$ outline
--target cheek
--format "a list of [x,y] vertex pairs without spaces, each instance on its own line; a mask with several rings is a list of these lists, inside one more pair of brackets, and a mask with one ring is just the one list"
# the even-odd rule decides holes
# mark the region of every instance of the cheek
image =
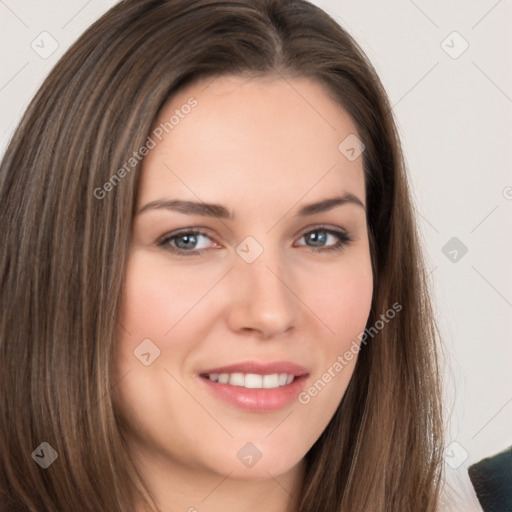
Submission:
[[318,357],[318,364],[313,375],[304,391],[298,396],[299,410],[303,410],[303,431],[306,435],[304,439],[307,446],[311,446],[319,437],[334,415],[344,395],[352,377],[357,360],[360,345],[360,335],[364,332],[370,311],[373,291],[373,283],[371,267],[363,263],[363,257],[360,264],[341,268],[336,272],[332,272],[329,279],[325,279],[322,294],[319,289],[309,297],[315,305],[315,312],[321,320],[319,329],[325,334],[314,337],[315,343],[314,349]]
[[315,341],[315,351],[319,357],[318,363],[312,383],[315,389],[306,390],[307,395],[301,403],[306,404],[310,398],[313,402],[312,408],[317,416],[324,419],[325,424],[339,404],[350,381],[359,353],[361,335],[365,330],[371,307],[373,292],[373,279],[369,257],[362,254],[350,264],[331,269],[328,276],[323,276],[318,282],[323,285],[315,289],[314,293],[310,295],[311,304],[315,305],[314,312],[320,320],[318,330],[324,335],[312,337]]
[[166,269],[165,265],[158,265],[144,254],[135,252],[130,259],[126,271],[126,278],[120,315],[120,321],[127,330],[135,336],[139,336],[161,338],[183,318],[195,303],[199,301],[204,291],[204,281],[196,283],[190,281],[193,276],[190,272],[182,272]]
[[327,333],[323,340],[329,341],[330,347],[339,349],[348,344],[364,330],[370,312],[373,293],[373,277],[369,258],[362,254],[360,259],[350,264],[341,265],[337,268],[331,268],[328,274],[322,275],[318,282],[319,286],[310,295],[311,302],[314,306],[313,310],[323,322]]

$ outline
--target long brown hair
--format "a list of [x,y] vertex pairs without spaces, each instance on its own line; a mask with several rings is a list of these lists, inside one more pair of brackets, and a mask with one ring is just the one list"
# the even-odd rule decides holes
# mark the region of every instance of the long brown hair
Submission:
[[[117,320],[138,186],[140,163],[123,173],[123,179],[101,197],[98,191],[146,141],[160,108],[176,91],[197,80],[228,74],[310,78],[322,84],[326,92],[349,112],[365,145],[363,160],[374,291],[368,326],[373,326],[394,303],[401,304],[403,310],[363,346],[349,387],[331,422],[305,457],[306,470],[298,497],[300,512],[438,511],[443,439],[438,358],[439,342],[399,140],[387,97],[373,67],[351,37],[321,9],[303,0],[124,0],[109,10],[75,42],[53,69],[30,104],[10,142],[0,168],[0,221],[3,233],[0,255],[1,314],[0,319],[0,507],[2,511],[54,512],[63,510],[132,512],[136,490],[152,502],[123,442],[113,402],[112,353],[119,326]],[[47,442],[59,456],[46,470],[35,463],[34,451]]]

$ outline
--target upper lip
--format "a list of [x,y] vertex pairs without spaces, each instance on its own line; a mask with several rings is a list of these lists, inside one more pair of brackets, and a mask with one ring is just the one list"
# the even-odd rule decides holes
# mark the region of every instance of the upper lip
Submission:
[[236,373],[269,375],[272,374],[285,373],[296,376],[306,375],[308,372],[306,368],[297,364],[287,361],[280,361],[265,363],[254,361],[245,361],[225,366],[213,368],[200,372],[200,375],[205,375],[215,373]]

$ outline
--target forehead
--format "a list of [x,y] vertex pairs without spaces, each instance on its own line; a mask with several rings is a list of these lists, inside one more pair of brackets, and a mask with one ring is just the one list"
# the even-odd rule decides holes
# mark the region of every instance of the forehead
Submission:
[[312,199],[329,194],[348,191],[357,195],[364,201],[364,180],[361,157],[350,161],[339,149],[340,143],[349,136],[358,133],[348,113],[337,103],[333,101],[320,84],[305,78],[249,78],[234,76],[226,76],[196,83],[178,92],[162,108],[150,135],[157,144],[143,160],[140,201],[154,200],[167,194],[185,196],[194,200],[200,199],[222,202],[244,198],[249,201],[258,199],[273,202],[297,200],[306,194]]

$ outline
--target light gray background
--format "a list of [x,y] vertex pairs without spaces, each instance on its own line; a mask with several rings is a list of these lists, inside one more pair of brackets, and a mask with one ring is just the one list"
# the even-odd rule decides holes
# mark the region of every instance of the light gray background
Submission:
[[[354,36],[373,62],[389,94],[402,137],[421,231],[425,245],[438,317],[446,345],[449,364],[445,384],[447,404],[450,411],[448,442],[457,441],[447,449],[448,472],[460,472],[474,462],[512,445],[512,345],[511,228],[512,190],[511,159],[512,97],[511,36],[512,0],[454,1],[450,2],[421,0],[357,1],[314,0]],[[4,152],[10,136],[28,102],[58,59],[88,26],[116,2],[110,0],[32,1],[0,0],[0,156]],[[59,47],[45,59],[30,47],[37,44],[40,52],[51,50],[51,38],[39,35],[46,30],[57,42]],[[455,247],[442,248],[455,236],[469,251],[464,255]]]

